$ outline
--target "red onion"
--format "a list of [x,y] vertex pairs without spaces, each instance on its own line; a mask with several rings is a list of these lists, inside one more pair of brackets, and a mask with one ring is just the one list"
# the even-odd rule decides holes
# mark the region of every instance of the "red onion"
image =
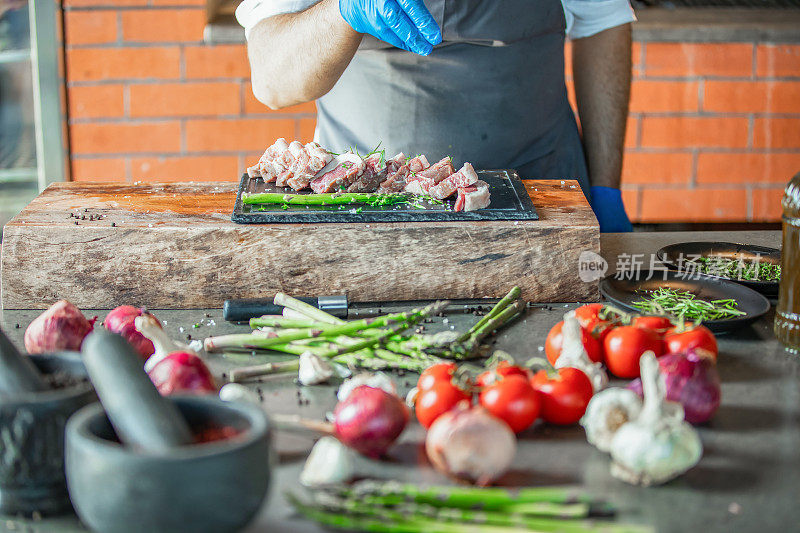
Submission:
[[[721,397],[721,391],[720,380],[712,354],[700,349],[690,349],[686,354],[676,353],[668,354],[658,358],[660,373],[664,376],[666,387],[666,400],[683,404],[685,420],[693,424],[699,424],[710,420],[720,405]],[[630,383],[629,388],[642,395],[642,384],[639,378]]]
[[165,396],[178,393],[191,393],[195,394],[216,393],[217,388],[212,375],[202,359],[193,353],[179,351],[171,353],[155,364],[148,374],[160,393]]
[[400,398],[381,389],[362,384],[351,391],[347,398],[337,404],[334,413],[334,427],[336,436],[345,444],[365,455],[376,458],[384,454],[402,432],[409,420],[408,410]]
[[489,414],[484,408],[479,406],[471,407],[464,401],[462,404],[438,417],[429,429],[426,440],[426,452],[434,467],[447,474],[474,482],[479,485],[487,485],[502,475],[512,463],[516,450],[516,438],[507,424]]
[[92,330],[97,317],[87,320],[79,309],[71,303],[65,300],[60,300],[32,321],[26,330],[24,336],[24,344],[28,353],[34,354],[64,350],[80,350],[83,340]]
[[134,323],[134,319],[145,314],[152,316],[143,309],[134,307],[129,305],[122,305],[112,310],[106,317],[104,321],[104,325],[108,330],[121,335],[129,342],[140,355],[145,360],[153,354],[155,350],[152,342],[137,330]]

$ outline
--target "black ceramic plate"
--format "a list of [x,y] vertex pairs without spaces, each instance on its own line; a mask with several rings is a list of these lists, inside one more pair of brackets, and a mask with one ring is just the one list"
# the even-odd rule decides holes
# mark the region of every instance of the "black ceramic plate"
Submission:
[[477,170],[480,179],[488,183],[491,196],[490,204],[487,208],[468,212],[453,212],[454,199],[445,200],[443,204],[427,204],[423,210],[403,204],[388,206],[302,206],[296,205],[285,207],[278,205],[250,205],[242,203],[242,192],[289,192],[293,194],[307,194],[311,191],[296,192],[271,184],[265,184],[261,178],[250,178],[246,173],[242,176],[232,216],[232,222],[247,224],[298,223],[315,223],[437,221],[527,220],[537,220],[538,216],[523,183],[515,170]]
[[770,307],[769,301],[759,293],[742,285],[721,278],[694,274],[688,276],[672,271],[653,271],[642,270],[634,279],[616,279],[613,275],[602,279],[599,286],[602,295],[613,304],[634,312],[639,311],[631,304],[644,298],[643,291],[650,291],[662,287],[691,292],[704,300],[725,299],[731,298],[737,301],[739,310],[744,311],[746,315],[730,319],[706,321],[702,323],[716,334],[741,328],[767,313]]
[[[680,261],[698,257],[719,257],[737,260],[741,259],[745,262],[759,261],[779,265],[781,261],[781,253],[778,249],[756,245],[724,242],[685,242],[666,246],[657,251],[657,258],[671,269],[681,271],[685,269]],[[779,283],[772,281],[761,281],[741,280],[730,278],[723,278],[739,283],[768,296],[777,298]]]

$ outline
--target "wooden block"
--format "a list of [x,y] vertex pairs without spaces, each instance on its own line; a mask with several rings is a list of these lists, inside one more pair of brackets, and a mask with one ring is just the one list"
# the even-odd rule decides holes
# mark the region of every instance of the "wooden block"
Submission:
[[306,224],[238,225],[230,222],[236,183],[144,184],[140,185],[61,183],[51,185],[4,227],[2,249],[2,306],[7,309],[45,308],[62,297],[83,308],[108,308],[128,304],[166,309],[220,307],[225,298],[265,297],[281,291],[294,295],[348,294],[351,301],[500,297],[514,284],[522,286],[524,298],[536,302],[561,301],[596,301],[599,297],[597,282],[582,282],[578,276],[578,257],[582,251],[600,252],[598,223],[575,180],[526,180],[526,186],[540,216],[539,221],[419,222],[355,224]]

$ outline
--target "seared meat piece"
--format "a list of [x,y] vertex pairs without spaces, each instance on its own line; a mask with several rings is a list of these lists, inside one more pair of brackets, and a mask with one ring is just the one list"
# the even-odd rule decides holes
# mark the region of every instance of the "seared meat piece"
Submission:
[[444,199],[455,193],[458,188],[467,187],[478,181],[477,175],[471,164],[466,162],[459,171],[451,175],[435,185],[431,186],[428,190],[428,194],[438,199]]
[[277,177],[284,169],[283,165],[279,161],[283,154],[288,148],[288,144],[284,138],[278,138],[275,143],[268,148],[261,157],[256,165],[248,168],[247,172],[250,177],[254,177],[261,176],[267,183],[275,181]]
[[365,168],[363,173],[347,188],[347,192],[373,192],[379,187],[380,183],[386,179],[387,173],[387,167],[386,163],[382,163],[380,154],[373,154],[365,159]]
[[432,179],[434,184],[436,184],[453,174],[455,171],[450,157],[445,157],[433,165],[425,169],[419,171],[410,177],[410,179],[421,178],[428,178]]
[[325,167],[332,159],[332,155],[323,149],[317,144],[312,142],[307,144],[303,147],[302,151],[295,159],[290,169],[294,175],[286,180],[286,184],[295,190],[300,190],[306,188],[317,173]]
[[490,196],[488,184],[482,180],[478,180],[473,184],[467,187],[458,188],[457,193],[458,193],[454,208],[454,211],[471,211],[488,207],[490,203]]
[[366,165],[363,159],[354,153],[348,152],[339,156],[333,160],[334,166],[331,170],[311,181],[310,186],[315,193],[321,193],[341,191],[346,190],[364,171]]

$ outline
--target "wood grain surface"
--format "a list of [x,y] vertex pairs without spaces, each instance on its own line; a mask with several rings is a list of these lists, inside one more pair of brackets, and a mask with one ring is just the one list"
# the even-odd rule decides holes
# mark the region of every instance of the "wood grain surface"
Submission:
[[85,308],[110,308],[124,303],[166,309],[220,307],[225,298],[269,296],[280,290],[296,296],[347,293],[352,301],[490,297],[501,297],[514,283],[523,287],[523,296],[533,302],[598,300],[597,283],[585,283],[578,278],[578,256],[582,250],[600,251],[598,223],[575,180],[526,180],[526,186],[541,219],[537,221],[419,222],[356,224],[304,224],[238,225],[230,222],[236,183],[143,184],[139,185],[60,183],[49,186],[4,228],[0,277],[3,309],[45,308],[61,297]]

